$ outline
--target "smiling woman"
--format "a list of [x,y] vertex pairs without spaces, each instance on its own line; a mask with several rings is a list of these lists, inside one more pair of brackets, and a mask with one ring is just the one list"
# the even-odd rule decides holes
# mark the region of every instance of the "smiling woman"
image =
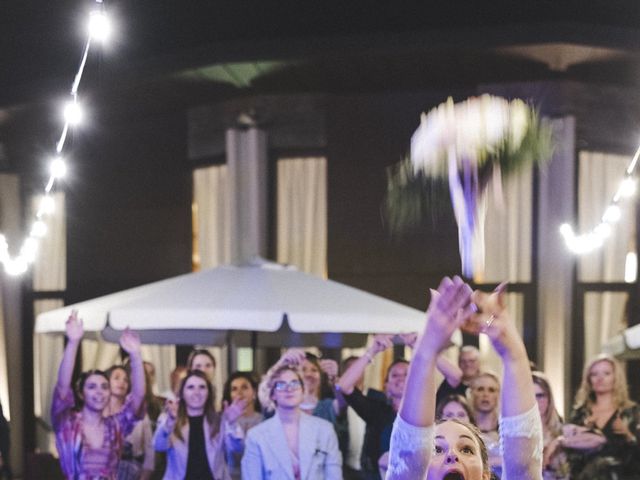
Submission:
[[167,400],[165,412],[158,420],[158,426],[154,436],[154,444],[156,451],[167,452],[167,467],[163,479],[168,480],[190,478],[196,478],[201,480],[227,478],[219,419],[212,405],[213,388],[206,374],[198,370],[190,370],[181,383],[178,402]]
[[132,430],[137,421],[144,395],[144,377],[139,338],[127,329],[122,335],[120,341],[121,347],[128,353],[131,360],[131,393],[124,402],[121,410],[111,415],[103,414],[111,398],[109,379],[105,372],[94,370],[83,373],[78,382],[77,395],[81,404],[81,411],[76,411],[71,381],[75,358],[83,335],[82,321],[77,317],[77,312],[73,311],[66,323],[67,344],[60,367],[52,405],[52,421],[62,469],[67,479],[94,478],[115,479],[124,439]]

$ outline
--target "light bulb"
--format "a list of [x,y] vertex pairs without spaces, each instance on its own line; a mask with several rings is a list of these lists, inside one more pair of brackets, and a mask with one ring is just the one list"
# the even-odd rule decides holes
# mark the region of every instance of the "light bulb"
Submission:
[[66,165],[64,161],[61,157],[57,157],[50,163],[50,171],[51,175],[55,178],[61,178],[65,176],[67,169]]
[[604,239],[610,236],[611,232],[612,229],[610,224],[606,223],[601,223],[595,227],[594,232],[597,235],[601,238]]
[[567,223],[563,223],[560,227],[559,230],[562,235],[566,238],[571,238],[569,237],[573,236],[573,231],[571,226]]
[[83,117],[83,113],[81,108],[79,104],[75,101],[70,101],[65,104],[64,110],[64,117],[65,121],[72,125],[78,125],[81,121]]
[[603,221],[609,223],[615,223],[620,219],[621,215],[621,211],[619,205],[613,204],[608,207],[604,213],[603,217]]
[[630,197],[634,195],[636,190],[636,181],[633,177],[627,176],[621,183],[619,188],[619,192],[621,196],[626,197]]
[[38,241],[33,237],[28,237],[25,241],[21,248],[20,253],[20,257],[24,258],[27,263],[31,263],[35,260],[38,248]]
[[45,236],[47,232],[47,225],[41,220],[36,220],[33,224],[31,229],[30,236],[37,238],[40,238]]
[[28,264],[24,259],[20,257],[15,257],[17,258],[11,259],[5,263],[5,270],[8,275],[13,276],[17,276],[22,274],[26,272],[28,268]]
[[55,203],[53,199],[50,195],[45,195],[41,198],[38,210],[38,214],[44,214],[49,215],[53,213],[55,209]]
[[111,33],[111,24],[107,16],[101,12],[97,11],[93,11],[90,15],[88,28],[90,37],[93,39],[103,42],[107,40]]
[[628,252],[625,259],[625,268],[624,279],[626,283],[634,283],[637,278],[637,254],[634,252]]

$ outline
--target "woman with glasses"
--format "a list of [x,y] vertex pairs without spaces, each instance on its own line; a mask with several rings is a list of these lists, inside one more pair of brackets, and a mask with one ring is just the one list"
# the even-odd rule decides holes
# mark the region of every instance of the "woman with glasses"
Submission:
[[71,383],[75,359],[83,334],[82,320],[78,319],[77,312],[73,311],[66,323],[67,343],[60,366],[52,403],[51,415],[61,467],[67,479],[94,479],[115,480],[122,451],[124,439],[133,429],[135,425],[141,418],[141,407],[144,397],[145,389],[143,365],[140,350],[140,341],[137,335],[127,329],[123,333],[120,339],[120,346],[129,354],[131,369],[131,392],[127,395],[121,409],[116,413],[110,414],[104,411],[109,404],[111,396],[109,378],[104,371],[92,370],[82,374],[77,384],[76,393],[79,399],[79,405],[76,404]]
[[304,382],[296,368],[285,364],[271,373],[268,383],[270,398],[275,405],[275,415],[248,431],[242,465],[242,480],[274,479],[309,480],[331,480],[342,479],[342,462],[336,435],[331,423],[303,412],[300,407],[304,397]]

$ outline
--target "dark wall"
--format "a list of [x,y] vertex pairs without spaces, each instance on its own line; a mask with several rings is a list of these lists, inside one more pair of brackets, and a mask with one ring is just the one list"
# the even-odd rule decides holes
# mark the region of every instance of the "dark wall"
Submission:
[[411,136],[419,124],[420,113],[445,100],[447,94],[409,94],[333,96],[327,110],[328,170],[328,265],[330,278],[421,309],[426,308],[428,288],[437,286],[442,276],[460,273],[460,264],[457,247],[457,230],[452,211],[438,216],[438,223],[429,221],[422,227],[402,238],[393,238],[383,224],[381,207],[386,187],[385,169],[408,153]]
[[68,302],[74,302],[187,272],[191,270],[191,172],[186,160],[186,115],[180,111],[167,111],[145,116],[121,115],[97,119],[90,132],[84,132],[75,146],[73,172],[67,192],[68,253]]

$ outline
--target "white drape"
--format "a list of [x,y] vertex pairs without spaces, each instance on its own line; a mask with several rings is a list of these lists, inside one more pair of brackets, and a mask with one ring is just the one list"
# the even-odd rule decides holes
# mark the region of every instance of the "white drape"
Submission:
[[[66,287],[66,231],[65,200],[64,193],[59,192],[52,195],[54,209],[53,214],[47,217],[47,235],[41,239],[36,260],[33,266],[33,288],[34,292],[45,291],[64,291]],[[50,424],[49,412],[53,388],[57,377],[57,368],[62,357],[63,338],[46,335],[34,335],[34,386],[36,393],[34,397],[34,406],[36,417],[42,418],[46,423]],[[34,311],[35,315],[63,306],[63,301],[56,299],[34,301]],[[34,197],[32,201],[32,213],[37,210],[40,197]]]
[[[231,262],[231,224],[227,165],[221,165],[197,169],[193,171],[194,195],[194,208],[196,221],[197,243],[201,268],[214,268],[222,264],[227,264]],[[221,399],[222,391],[228,368],[226,347],[216,348],[207,348],[216,360],[216,369],[214,385],[217,393],[217,401]]]
[[[20,223],[20,201],[19,176],[11,174],[0,174],[0,231],[4,234],[15,233]],[[5,311],[11,310],[11,302],[20,302],[19,298],[4,298],[9,292],[2,286],[3,274],[0,270],[0,398],[5,416],[10,420],[11,414],[11,404],[9,398],[9,374],[7,366],[7,352],[8,348],[6,331],[7,323],[11,320],[5,316]],[[16,245],[10,243],[19,239],[9,236],[10,252],[15,255]],[[8,284],[7,289],[12,287]]]
[[[603,209],[610,201],[617,189],[631,157],[603,153],[582,151],[579,155],[579,231],[586,231],[598,224],[603,213]],[[624,280],[625,261],[626,255],[630,250],[634,251],[635,225],[635,210],[633,201],[621,201],[622,219],[614,225],[612,233],[601,248],[579,258],[579,280],[585,282],[619,282]],[[585,359],[591,358],[600,352],[602,343],[626,327],[625,310],[627,294],[614,292],[598,293],[586,294],[584,302]]]
[[295,265],[302,271],[326,278],[327,232],[327,206],[326,159],[322,157],[308,157],[304,158],[283,158],[278,161],[277,174],[277,262]]
[[527,168],[507,180],[503,185],[503,193],[502,198],[496,197],[496,187],[491,187],[486,195],[487,207],[484,230],[485,236],[485,252],[486,256],[484,277],[475,280],[491,283],[507,280],[511,282],[529,282],[531,278],[532,241],[532,168]]
[[230,263],[231,259],[230,222],[230,213],[228,193],[228,174],[226,165],[196,169],[193,173],[194,191],[194,207],[196,220],[197,244],[201,268],[212,268],[219,265]]
[[[494,184],[488,190],[483,200],[486,204],[484,226],[485,261],[484,270],[474,280],[479,283],[497,283],[502,281],[519,282],[531,282],[532,241],[532,168],[526,168],[507,180],[500,189]],[[502,368],[502,363],[485,336],[481,334],[480,339],[481,364],[483,369],[488,369],[499,373]],[[517,325],[519,332],[523,332],[524,300],[521,294],[510,293],[507,298],[509,310]],[[502,195],[497,194],[501,189]]]
[[[45,218],[47,226],[47,235],[41,239],[36,259],[33,265],[33,273],[32,284],[34,292],[63,292],[67,287],[66,268],[66,218],[64,193],[56,192],[51,195],[53,202],[53,213]],[[57,372],[62,356],[64,341],[62,336],[39,334],[33,337],[34,361],[34,413],[43,423],[38,425],[36,437],[37,446],[42,451],[55,452],[54,437],[50,429],[41,427],[51,425],[50,412],[53,391],[57,378]],[[35,301],[33,306],[35,315],[64,306],[62,299],[44,299]],[[31,202],[31,213],[35,214],[41,200],[41,196],[34,196]]]

